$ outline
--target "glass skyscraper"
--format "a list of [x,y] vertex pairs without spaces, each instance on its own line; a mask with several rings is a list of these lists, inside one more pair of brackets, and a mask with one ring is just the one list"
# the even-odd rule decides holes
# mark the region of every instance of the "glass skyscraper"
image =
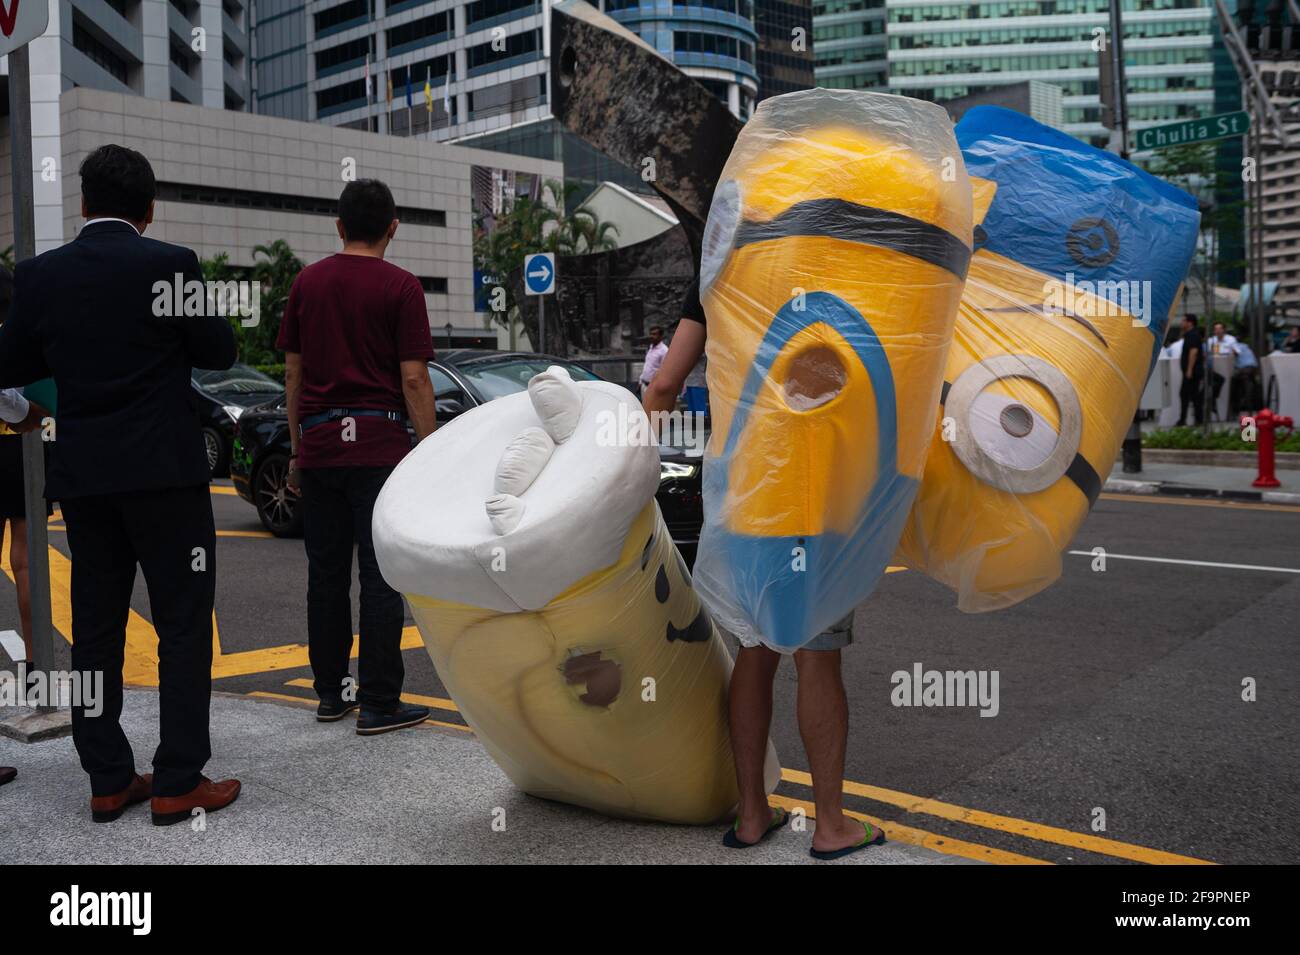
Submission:
[[[930,100],[945,100],[1029,80],[1041,80],[1062,87],[1065,131],[1102,146],[1108,134],[1101,124],[1098,94],[1098,53],[1092,48],[1099,29],[1107,28],[1109,0],[999,0],[995,2],[960,3],[949,0],[815,0],[814,45],[819,85],[882,89]],[[1214,16],[1212,0],[1124,0],[1125,45],[1131,126],[1137,127],[1211,114],[1215,107]]]

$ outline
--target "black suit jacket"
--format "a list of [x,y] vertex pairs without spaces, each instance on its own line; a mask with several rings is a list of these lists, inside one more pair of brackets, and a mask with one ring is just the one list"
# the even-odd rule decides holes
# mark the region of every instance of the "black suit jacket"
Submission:
[[141,236],[126,222],[110,221],[85,226],[74,241],[17,265],[11,315],[0,328],[0,387],[18,387],[52,375],[58,390],[56,426],[46,484],[46,497],[52,500],[208,483],[209,471],[191,384],[191,368],[226,369],[235,361],[236,348],[229,320],[224,316],[164,317],[155,316],[155,283],[164,281],[171,290],[179,273],[184,281],[203,280],[194,251]]

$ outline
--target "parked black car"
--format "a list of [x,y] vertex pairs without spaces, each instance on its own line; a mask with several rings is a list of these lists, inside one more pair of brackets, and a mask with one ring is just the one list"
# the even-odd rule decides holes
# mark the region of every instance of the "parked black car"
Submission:
[[228,473],[233,443],[235,423],[248,408],[282,398],[284,391],[283,385],[266,375],[247,365],[236,363],[230,369],[222,371],[196,369],[192,370],[192,384],[195,395],[195,402],[200,418],[211,477],[222,477]]

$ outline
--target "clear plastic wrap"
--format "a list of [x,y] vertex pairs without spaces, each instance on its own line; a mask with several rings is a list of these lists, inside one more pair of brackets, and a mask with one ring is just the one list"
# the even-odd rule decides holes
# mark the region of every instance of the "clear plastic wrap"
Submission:
[[[738,800],[726,704],[732,659],[695,592],[653,497],[659,482],[659,457],[643,412],[627,389],[603,382],[574,382],[563,368],[554,367],[531,380],[527,392],[495,399],[454,419],[416,447],[389,477],[374,508],[373,535],[380,568],[389,584],[404,594],[443,684],[485,747],[515,784],[531,794],[625,817],[684,823],[710,823],[727,813]],[[766,778],[769,793],[779,780],[780,766],[769,743]]]
[[944,392],[923,480],[900,543],[898,560],[954,588],[962,611],[979,612],[1010,606],[1047,587],[1059,577],[1063,552],[1101,491],[1135,411],[1195,250],[1199,217],[1193,197],[1114,156],[1009,110],[981,106],[968,112],[955,129],[975,194],[976,242],[945,375]]
[[842,618],[870,593],[892,554],[922,473],[956,311],[971,250],[972,218],[970,188],[947,114],[937,105],[887,94],[817,89],[765,99],[735,144],[710,208],[701,265],[701,294],[708,325],[708,376],[713,424],[703,470],[705,511],[695,575],[697,588],[720,625],[745,643],[790,652]]

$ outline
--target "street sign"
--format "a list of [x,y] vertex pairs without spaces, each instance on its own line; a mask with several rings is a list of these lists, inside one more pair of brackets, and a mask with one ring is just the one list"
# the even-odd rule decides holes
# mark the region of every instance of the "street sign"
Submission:
[[552,294],[554,290],[556,274],[554,253],[535,253],[526,256],[524,263],[524,273],[526,294],[531,296]]
[[6,55],[43,34],[48,26],[49,14],[49,0],[0,0],[0,55]]
[[1249,128],[1249,115],[1244,111],[1229,113],[1136,130],[1134,134],[1134,151],[1145,151],[1244,135]]

